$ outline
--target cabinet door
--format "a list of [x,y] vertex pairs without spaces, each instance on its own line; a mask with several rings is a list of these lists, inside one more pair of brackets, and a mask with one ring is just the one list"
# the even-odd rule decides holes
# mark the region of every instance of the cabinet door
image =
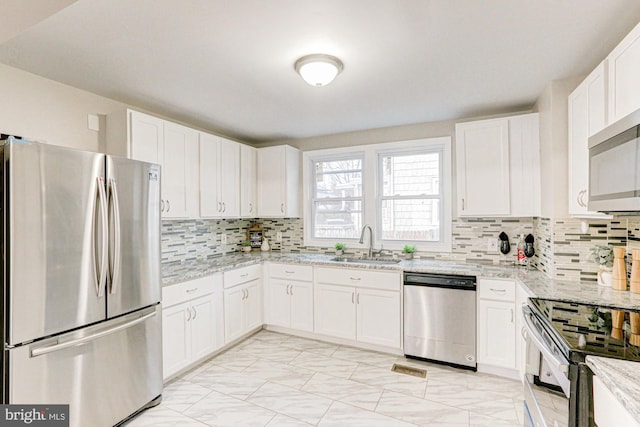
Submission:
[[515,369],[515,311],[513,302],[508,302],[485,300],[479,300],[478,307],[479,311],[478,326],[478,362],[503,368]]
[[257,150],[253,147],[241,143],[240,148],[241,157],[240,162],[240,215],[243,217],[257,217],[257,205],[256,201],[257,189]]
[[189,309],[191,310],[192,317],[190,322],[191,326],[191,337],[192,359],[197,360],[210,354],[216,349],[215,320],[215,296],[211,294],[191,301]]
[[633,29],[611,53],[607,58],[608,63],[609,111],[609,123],[612,123],[631,113],[640,107],[640,80],[638,77],[640,74],[640,24]]
[[356,340],[355,288],[346,286],[341,286],[322,284],[316,284],[314,294],[314,324],[316,333],[343,338]]
[[262,325],[262,304],[260,280],[254,280],[243,285],[246,290],[246,295],[243,308],[244,314],[244,321],[243,334]]
[[509,124],[510,194],[510,216],[523,217],[540,216],[540,155],[539,132],[538,113],[509,117]]
[[224,294],[225,330],[225,343],[228,343],[240,337],[244,333],[243,324],[243,316],[245,289],[243,286],[237,286],[230,289],[225,289]]
[[190,313],[188,312],[189,303],[184,303],[167,308],[163,308],[162,313],[163,323],[162,327],[163,345],[163,378],[167,378],[188,365],[191,360],[191,340],[189,328]]
[[275,279],[271,278],[269,282],[269,316],[268,320],[269,324],[285,327],[291,327],[291,298],[289,291],[291,282],[279,279]]
[[258,217],[283,217],[285,205],[285,151],[283,146],[258,149]]
[[568,96],[568,110],[569,178],[569,214],[574,216],[587,217],[604,217],[601,213],[589,211],[587,206],[588,200],[589,161],[588,138],[604,128],[606,120],[605,97],[605,70],[603,62]]
[[191,200],[188,194],[193,191],[193,184],[190,179],[191,169],[197,166],[190,161],[188,156],[197,140],[197,134],[191,129],[171,123],[165,122],[164,131],[162,174],[162,192],[164,203],[164,217],[171,218],[186,218],[193,214],[191,210]]
[[400,312],[400,292],[386,291],[358,288],[356,292],[357,314],[357,340],[359,341],[391,347],[400,348],[400,321],[401,317]]
[[163,120],[138,112],[133,111],[129,112],[131,148],[130,157],[135,160],[149,162],[158,164],[162,164],[162,155],[164,136],[164,122]]
[[460,216],[510,215],[509,132],[509,122],[507,118],[457,124],[456,129],[457,185],[458,193],[458,211]]
[[200,133],[199,138],[199,159],[200,169],[199,173],[200,183],[200,192],[199,211],[201,217],[218,217],[222,215],[222,206],[218,192],[219,188],[219,184],[220,140],[218,137],[208,134]]
[[290,289],[290,298],[291,302],[290,307],[290,325],[292,329],[308,331],[313,332],[313,287],[311,282],[300,282],[292,281]]
[[240,183],[240,144],[230,140],[220,139],[220,159],[218,171],[219,177],[219,188],[220,200],[222,203],[222,216],[226,218],[239,217]]

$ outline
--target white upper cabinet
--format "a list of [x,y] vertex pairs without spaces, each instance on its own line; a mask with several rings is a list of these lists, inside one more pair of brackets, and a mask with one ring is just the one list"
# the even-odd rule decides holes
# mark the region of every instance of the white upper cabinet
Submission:
[[205,218],[210,217],[238,217],[240,205],[240,144],[210,134],[200,133],[200,216]]
[[107,153],[148,162],[157,163],[162,166],[161,178],[162,182],[162,190],[161,209],[163,218],[186,218],[195,216],[197,203],[197,131],[145,114],[134,111],[126,110],[126,117],[115,115],[108,116],[107,123]]
[[509,215],[510,211],[509,152],[509,132],[508,119],[495,119],[456,124],[457,187],[458,191],[458,211],[460,216]]
[[300,151],[290,146],[283,145],[258,149],[258,217],[300,217]]
[[240,216],[246,218],[252,218],[257,216],[257,149],[247,145],[241,144],[240,149]]
[[608,123],[612,123],[640,108],[640,65],[640,24],[633,29],[607,57],[608,69],[608,108],[609,118]]
[[568,96],[568,135],[569,181],[569,214],[578,217],[603,217],[602,213],[587,211],[588,195],[589,165],[588,138],[605,127],[606,119],[606,66],[604,61]]
[[468,217],[495,216],[533,216],[539,214],[540,195],[538,117],[537,113],[517,116],[462,123],[456,125],[457,192],[459,216]]

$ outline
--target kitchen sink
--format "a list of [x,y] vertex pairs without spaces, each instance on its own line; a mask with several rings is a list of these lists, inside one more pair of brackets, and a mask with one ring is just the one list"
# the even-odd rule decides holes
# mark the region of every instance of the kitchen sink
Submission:
[[343,262],[348,263],[357,263],[378,264],[382,265],[389,264],[396,264],[402,261],[401,259],[385,258],[372,258],[350,257],[345,257],[339,256],[331,259],[331,261]]

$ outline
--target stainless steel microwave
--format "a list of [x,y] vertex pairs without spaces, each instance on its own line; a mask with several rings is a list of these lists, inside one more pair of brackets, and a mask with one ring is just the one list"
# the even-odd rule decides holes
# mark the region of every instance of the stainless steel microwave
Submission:
[[640,110],[638,110],[612,124],[589,138],[589,191],[588,210],[604,212],[620,212],[640,214]]

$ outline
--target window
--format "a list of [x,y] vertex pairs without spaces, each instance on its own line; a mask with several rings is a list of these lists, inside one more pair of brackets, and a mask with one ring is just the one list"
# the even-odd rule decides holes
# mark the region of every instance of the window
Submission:
[[442,154],[441,150],[430,150],[428,151],[383,154],[379,154],[378,175],[381,181],[379,186],[382,190],[378,202],[378,211],[379,227],[382,241],[419,242],[441,242],[442,202],[441,174]]
[[359,247],[360,232],[365,224],[372,225],[374,232],[374,247],[398,251],[406,244],[416,245],[419,251],[451,251],[451,137],[439,137],[426,139],[304,152],[304,240],[306,246],[332,247],[336,242],[341,242],[352,248]]
[[362,178],[363,160],[361,156],[338,159],[313,161],[314,179],[312,202],[313,206],[312,210],[313,221],[312,234],[314,238],[350,239],[358,237],[363,221],[363,182]]

